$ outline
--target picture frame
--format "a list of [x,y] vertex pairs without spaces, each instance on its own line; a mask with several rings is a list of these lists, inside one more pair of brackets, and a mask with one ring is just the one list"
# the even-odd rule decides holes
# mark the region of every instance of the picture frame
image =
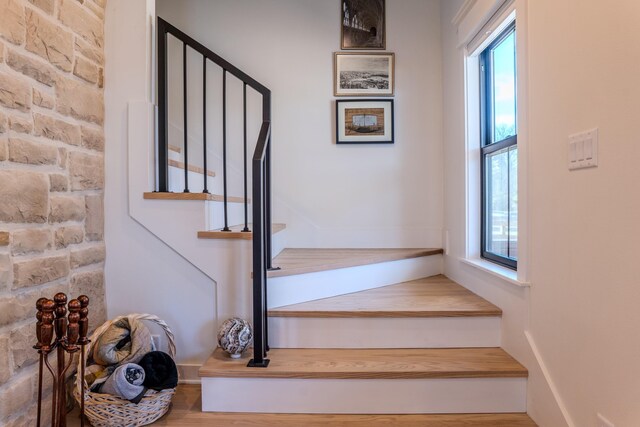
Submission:
[[380,53],[372,52],[366,53],[344,52],[334,52],[334,96],[393,96],[394,92],[395,53]]
[[336,144],[394,144],[394,99],[353,99],[351,100],[336,100]]
[[386,7],[385,0],[341,0],[341,49],[346,50],[373,50],[377,49],[384,50],[386,47]]

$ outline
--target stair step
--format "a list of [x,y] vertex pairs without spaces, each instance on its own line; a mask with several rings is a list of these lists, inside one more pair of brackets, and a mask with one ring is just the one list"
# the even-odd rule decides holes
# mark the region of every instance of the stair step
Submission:
[[[168,160],[168,165],[180,169],[184,170],[185,166],[183,162],[171,159]],[[204,173],[204,169],[200,167],[193,165],[189,165],[188,170],[195,173],[202,174]],[[208,170],[207,171],[207,175],[210,177],[215,177],[216,175],[214,171]]]
[[317,272],[366,265],[421,257],[433,255],[442,254],[443,250],[438,248],[388,249],[330,249],[286,248],[273,262],[274,266],[278,266],[281,270],[270,271],[267,277],[280,277]]
[[231,361],[219,348],[200,369],[202,380],[202,411],[225,412],[358,414],[406,414],[517,413],[526,411],[527,370],[500,348],[464,348],[460,349],[272,349],[269,353],[271,364],[266,368],[246,368],[249,357]]
[[269,309],[270,344],[272,348],[447,348],[470,347],[499,347],[501,343],[501,310],[497,307],[444,276],[441,275],[383,287],[299,304]]
[[412,317],[434,317],[501,316],[502,311],[496,306],[442,275],[436,276],[329,298],[271,309],[268,313],[270,317],[350,318],[357,317],[388,317],[393,318]]
[[168,147],[169,150],[177,153],[181,153],[182,152],[182,148],[181,147],[169,144]]
[[[243,232],[244,224],[229,227],[231,231],[223,231],[220,229],[198,232],[198,238],[207,239],[238,239],[251,240],[253,237],[253,231]],[[276,223],[272,225],[272,234],[275,234],[287,228],[285,224]],[[253,228],[253,224],[249,224],[248,227],[251,231]]]
[[[215,194],[205,193],[185,193],[163,192],[145,192],[143,196],[144,198],[150,200],[188,200],[209,201],[224,202],[224,196]],[[245,199],[242,197],[228,196],[226,200],[230,203],[244,203]]]
[[273,349],[268,353],[272,363],[265,370],[246,367],[250,354],[240,359],[230,359],[219,347],[199,370],[200,377],[253,378],[341,379],[413,379],[436,378],[526,378],[529,374],[524,367],[500,348],[425,349]]

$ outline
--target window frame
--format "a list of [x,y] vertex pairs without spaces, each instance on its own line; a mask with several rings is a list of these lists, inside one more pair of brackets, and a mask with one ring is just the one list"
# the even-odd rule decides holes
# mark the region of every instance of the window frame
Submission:
[[[487,157],[496,152],[513,147],[517,147],[519,129],[518,124],[518,93],[517,89],[518,69],[516,60],[514,77],[516,84],[515,103],[516,131],[514,135],[499,141],[493,141],[495,131],[493,120],[493,100],[491,94],[493,93],[492,62],[489,57],[492,51],[513,33],[516,39],[516,53],[518,48],[517,41],[516,21],[514,20],[488,45],[482,51],[479,55],[480,86],[480,180],[481,184],[480,195],[481,204],[480,219],[480,257],[507,268],[518,271],[518,260],[496,254],[487,250],[488,205],[487,200],[489,191],[486,173],[486,165]],[[511,218],[508,214],[507,222],[509,231],[511,228]]]

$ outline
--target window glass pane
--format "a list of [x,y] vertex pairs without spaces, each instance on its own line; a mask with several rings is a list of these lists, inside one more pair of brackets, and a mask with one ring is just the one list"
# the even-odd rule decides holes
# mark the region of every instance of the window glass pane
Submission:
[[485,166],[486,176],[486,207],[487,211],[485,216],[486,220],[486,251],[502,257],[508,257],[509,237],[509,170],[508,166],[509,162],[509,148],[506,148],[486,156],[486,162]]
[[492,50],[492,70],[493,72],[491,77],[493,113],[493,138],[491,142],[498,142],[516,134],[517,130],[516,117],[516,60],[515,31],[514,31]]
[[511,146],[509,150],[509,230],[508,234],[509,244],[509,252],[508,257],[515,260],[518,259],[518,181],[518,150],[517,146]]

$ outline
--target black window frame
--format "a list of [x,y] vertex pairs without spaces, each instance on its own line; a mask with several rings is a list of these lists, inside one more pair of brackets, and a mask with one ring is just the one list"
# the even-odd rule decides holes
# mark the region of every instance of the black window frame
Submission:
[[[491,94],[493,93],[492,64],[490,57],[492,51],[513,33],[516,38],[516,50],[517,44],[516,22],[514,21],[500,33],[498,37],[482,51],[479,57],[480,63],[480,101],[481,105],[480,112],[481,134],[480,145],[481,200],[481,243],[480,253],[482,258],[511,269],[517,270],[517,259],[507,257],[488,251],[487,246],[488,225],[487,216],[488,209],[487,202],[490,197],[486,173],[486,159],[491,154],[517,145],[517,138],[518,128],[516,119],[516,134],[499,141],[493,141],[494,130],[493,115],[493,102]],[[507,214],[508,227],[510,230],[510,214]],[[517,82],[517,67],[515,77]]]

